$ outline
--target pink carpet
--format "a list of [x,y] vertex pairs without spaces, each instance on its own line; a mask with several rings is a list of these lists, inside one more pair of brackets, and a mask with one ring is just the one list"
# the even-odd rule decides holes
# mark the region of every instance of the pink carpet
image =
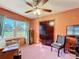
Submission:
[[21,49],[22,59],[75,59],[77,57],[75,55],[71,54],[70,53],[66,54],[63,53],[63,48],[60,53],[60,57],[57,56],[57,49],[53,48],[53,51],[51,53],[50,46],[46,46],[41,44],[35,44],[33,45],[29,45],[31,46],[24,47]]

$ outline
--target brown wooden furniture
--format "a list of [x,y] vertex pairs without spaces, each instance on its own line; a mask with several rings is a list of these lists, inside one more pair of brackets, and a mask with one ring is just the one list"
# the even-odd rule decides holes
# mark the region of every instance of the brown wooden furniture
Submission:
[[65,50],[65,51],[69,52],[68,51],[70,48],[71,45],[75,50],[76,46],[76,39],[73,37],[66,37],[66,39]]
[[0,51],[0,59],[13,59],[13,56],[17,53],[17,49],[9,51],[3,53],[1,49]]
[[9,50],[5,52],[3,52],[3,49],[0,49],[0,59],[13,59],[13,56],[17,54],[17,50],[23,46],[24,46],[25,42],[24,43],[24,38],[15,38],[17,39],[6,40],[6,46],[8,46],[18,43],[20,44],[20,47],[15,49]]
[[[79,59],[79,36],[68,36],[70,37],[66,37],[66,41],[65,50],[66,52],[70,52],[76,55],[76,59]],[[71,47],[72,47],[72,48],[71,49]]]

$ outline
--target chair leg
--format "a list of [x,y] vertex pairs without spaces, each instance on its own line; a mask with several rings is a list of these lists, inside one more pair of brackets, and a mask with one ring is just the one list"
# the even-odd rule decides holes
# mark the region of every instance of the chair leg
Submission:
[[65,52],[65,47],[64,49],[64,54]]
[[52,45],[51,47],[51,53],[52,51]]
[[[59,56],[60,50],[64,47],[60,47],[58,50],[58,58]],[[64,52],[65,54],[65,50],[64,48]]]
[[60,49],[58,49],[58,56],[59,58]]
[[62,50],[62,47],[58,49],[58,56],[59,58],[60,50],[61,48]]

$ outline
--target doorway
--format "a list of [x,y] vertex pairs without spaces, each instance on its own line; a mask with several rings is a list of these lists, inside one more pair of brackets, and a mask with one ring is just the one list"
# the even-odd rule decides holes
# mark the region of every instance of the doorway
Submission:
[[53,20],[49,21],[40,22],[40,26],[39,30],[40,36],[40,41],[42,44],[50,46],[53,41],[54,43],[54,31],[55,21]]

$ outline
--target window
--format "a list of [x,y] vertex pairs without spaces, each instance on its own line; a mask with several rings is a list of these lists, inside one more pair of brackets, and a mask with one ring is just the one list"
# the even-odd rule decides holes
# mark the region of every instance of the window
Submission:
[[14,37],[14,27],[15,29],[14,25],[14,21],[11,19],[6,18],[4,21],[4,38],[13,37]]
[[26,23],[25,22],[17,21],[16,22],[16,36],[21,36],[19,37],[24,36],[26,35]]
[[19,21],[14,20],[9,18],[5,18],[5,20],[3,22],[3,38],[10,38],[19,37],[23,37],[28,38],[28,33],[29,35],[28,31],[29,33],[28,28],[29,30],[28,26],[29,26],[27,22]]
[[[0,39],[2,39],[5,41],[5,40],[9,40],[14,38],[21,37],[25,38],[26,45],[27,44],[29,44],[29,23],[27,22],[19,21],[9,18],[4,17],[6,16],[0,15]],[[12,39],[12,42],[15,42],[15,40],[13,41]],[[3,38],[4,38],[5,39],[3,39]]]

